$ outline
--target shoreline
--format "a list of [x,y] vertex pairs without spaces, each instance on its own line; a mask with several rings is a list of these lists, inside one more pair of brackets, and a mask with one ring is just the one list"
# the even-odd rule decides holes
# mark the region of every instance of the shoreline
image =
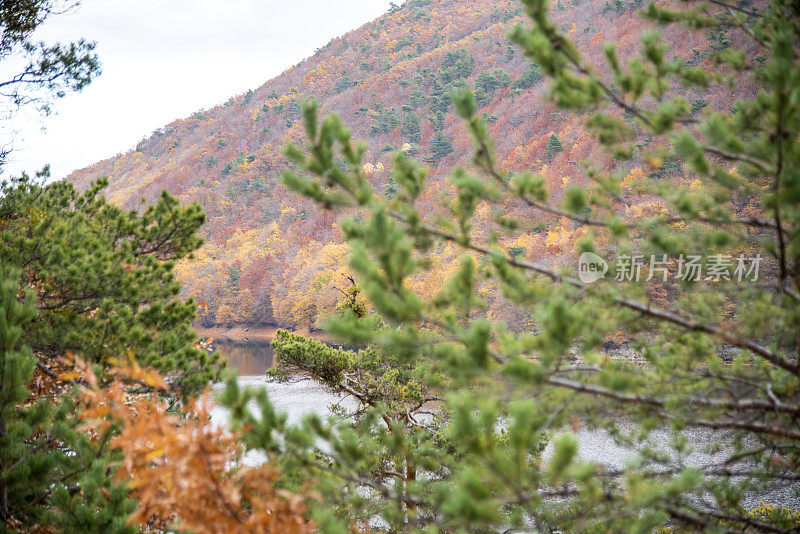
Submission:
[[[278,330],[283,328],[268,326],[234,326],[230,327],[222,326],[207,327],[197,326],[192,326],[193,330],[201,337],[208,338],[212,338],[216,342],[242,344],[253,344],[268,343],[275,339]],[[324,331],[315,331],[310,333],[296,332],[316,340],[324,342],[334,342],[333,338]]]

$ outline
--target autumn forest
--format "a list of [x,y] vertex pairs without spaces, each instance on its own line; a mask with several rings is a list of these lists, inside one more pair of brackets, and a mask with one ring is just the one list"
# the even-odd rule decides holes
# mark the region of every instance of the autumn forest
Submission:
[[[792,0],[407,0],[328,43],[266,83],[155,129],[129,150],[59,178],[46,166],[14,173],[14,144],[0,145],[0,531],[24,533],[385,533],[389,534],[612,533],[800,533],[800,3]],[[69,93],[102,111],[103,92],[90,93],[104,65],[96,42],[39,43],[39,26],[87,7],[86,30],[123,32],[119,19],[151,27],[163,58],[149,57],[148,69],[183,48],[182,35],[208,40],[206,21],[233,23],[215,45],[238,50],[242,20],[307,30],[336,23],[332,13],[300,13],[302,6],[243,1],[237,13],[227,3],[140,0],[134,17],[125,2],[30,0],[0,3],[0,7],[0,135],[24,112],[48,119]],[[131,76],[144,39],[135,30],[134,52],[121,62],[109,45],[109,71]],[[124,103],[143,115],[160,107],[159,98],[133,98]],[[226,78],[208,68],[199,73],[209,85],[247,71],[232,69]],[[41,157],[64,158],[56,149],[30,143]],[[285,41],[264,30],[277,55]],[[268,22],[251,14],[270,9]]]
[[[587,184],[579,162],[588,159],[602,168],[624,173],[626,216],[642,218],[664,208],[648,197],[635,194],[635,182],[646,172],[691,181],[677,161],[665,161],[654,171],[632,164],[617,164],[595,144],[588,142],[581,114],[558,110],[544,100],[548,83],[542,71],[507,40],[507,32],[525,19],[521,5],[516,1],[410,0],[365,26],[336,39],[278,77],[213,109],[203,110],[159,128],[130,151],[74,173],[68,178],[80,187],[104,175],[111,179],[107,197],[125,207],[135,207],[141,198],[151,201],[165,188],[186,203],[198,201],[209,215],[202,232],[207,243],[177,269],[186,294],[201,303],[201,325],[277,325],[282,327],[316,329],[330,316],[346,284],[348,247],[339,240],[339,215],[317,209],[309,202],[300,202],[280,184],[286,161],[281,151],[286,143],[303,137],[302,103],[316,98],[323,112],[336,111],[355,134],[370,144],[363,169],[371,182],[389,198],[398,190],[390,173],[392,154],[399,150],[428,164],[431,178],[419,202],[421,212],[432,215],[453,192],[445,177],[451,168],[469,162],[471,142],[449,98],[461,86],[474,87],[480,114],[487,119],[502,167],[509,171],[531,170],[544,176],[553,203],[561,203],[566,186]],[[553,19],[589,56],[602,56],[604,42],[615,41],[623,58],[637,49],[642,21],[632,16],[641,4],[606,0],[578,0],[554,4]],[[586,230],[557,214],[539,213],[521,234],[502,243],[511,254],[555,266],[575,264],[574,245]],[[458,252],[454,246],[444,245],[435,252],[434,267],[412,279],[414,290],[429,296],[458,268]],[[676,44],[671,52],[700,67],[711,65],[707,52],[721,44],[677,28],[669,28],[665,38]],[[530,325],[530,318],[507,302],[491,283],[480,289],[490,306],[490,315],[520,330]],[[692,100],[692,111],[699,114],[705,106],[728,107],[737,99],[737,92],[721,92]],[[488,236],[499,213],[487,203],[477,208],[474,226]],[[524,207],[511,205],[505,215],[521,214]]]

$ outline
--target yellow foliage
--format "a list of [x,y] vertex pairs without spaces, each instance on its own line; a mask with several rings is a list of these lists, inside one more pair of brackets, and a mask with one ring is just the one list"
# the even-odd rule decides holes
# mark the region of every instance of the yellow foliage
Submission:
[[645,160],[648,166],[652,168],[656,169],[660,168],[663,164],[663,158],[652,153],[645,156]]
[[345,243],[330,243],[323,246],[317,242],[313,241],[299,251],[292,264],[298,268],[288,270],[291,274],[282,281],[286,293],[279,298],[273,298],[273,309],[276,319],[282,323],[304,328],[318,327],[332,315],[341,295],[337,288],[342,289],[346,280],[345,276],[351,273],[345,264],[350,247]]
[[562,251],[566,250],[569,246],[571,238],[571,232],[563,227],[559,227],[555,229],[548,231],[545,240],[545,245],[549,248],[556,248]]
[[755,508],[748,511],[748,516],[754,519],[761,521],[768,520],[777,516],[781,516],[784,521],[796,528],[800,527],[800,510],[781,507],[771,503],[764,503],[763,501],[759,501],[759,505]]
[[459,251],[451,244],[447,244],[440,253],[434,255],[431,259],[433,267],[430,270],[422,272],[415,276],[408,283],[408,288],[412,291],[420,295],[431,296],[439,294],[442,289],[447,283],[460,266],[460,256]]
[[621,183],[621,188],[627,191],[631,191],[635,183],[640,181],[645,178],[644,171],[640,167],[636,167],[629,171],[623,179]]
[[505,244],[506,248],[518,247],[522,247],[527,251],[529,251],[536,247],[539,243],[540,238],[538,236],[527,233],[521,233],[517,238]]
[[627,207],[625,217],[628,220],[638,220],[647,217],[655,217],[659,215],[663,215],[668,214],[668,211],[664,204],[658,201],[647,202]]

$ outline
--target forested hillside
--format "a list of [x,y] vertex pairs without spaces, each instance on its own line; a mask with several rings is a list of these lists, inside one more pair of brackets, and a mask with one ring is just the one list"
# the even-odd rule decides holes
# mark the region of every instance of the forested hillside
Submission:
[[[204,324],[274,324],[293,327],[316,327],[331,313],[345,284],[347,246],[339,241],[337,217],[288,192],[279,181],[288,164],[281,152],[287,142],[303,138],[302,102],[313,97],[325,112],[337,111],[356,136],[370,143],[364,172],[389,197],[397,190],[389,172],[391,155],[400,149],[430,166],[431,185],[420,198],[421,213],[432,215],[453,190],[444,177],[455,165],[468,163],[472,144],[450,101],[450,93],[467,83],[474,90],[479,111],[488,119],[501,166],[510,171],[529,170],[542,174],[553,204],[561,203],[566,185],[586,183],[580,162],[611,169],[618,165],[589,140],[582,116],[547,105],[545,77],[506,39],[509,29],[524,22],[519,2],[478,0],[410,0],[371,23],[334,40],[307,59],[258,88],[158,129],[130,151],[75,172],[67,178],[83,188],[102,175],[110,177],[109,200],[127,208],[136,207],[142,198],[153,203],[164,188],[186,203],[198,201],[208,213],[203,247],[177,268],[185,291],[202,303],[201,318]],[[633,12],[642,6],[637,0],[560,0],[552,6],[553,19],[597,65],[605,42],[615,42],[623,58],[638,49],[643,23]],[[556,215],[538,215],[516,239],[500,241],[509,254],[556,265],[575,262],[574,245],[585,229]],[[707,40],[675,26],[665,30],[665,41],[672,44],[670,54],[694,65],[711,67],[707,51],[729,48],[731,38],[722,32]],[[414,289],[429,296],[458,268],[456,248],[441,244],[430,270],[414,279]],[[633,162],[615,169],[625,177],[627,219],[660,212],[663,206],[635,193],[635,182],[646,172]],[[489,284],[481,290],[492,315],[517,328],[529,325],[529,317],[502,303],[498,290]],[[721,91],[712,98],[692,100],[692,113],[701,113],[703,108],[728,109],[737,97],[736,91]],[[657,161],[655,174],[671,180],[684,180],[680,161]],[[500,215],[486,205],[479,206],[474,223],[478,233]],[[522,206],[509,205],[502,216],[522,216]]]

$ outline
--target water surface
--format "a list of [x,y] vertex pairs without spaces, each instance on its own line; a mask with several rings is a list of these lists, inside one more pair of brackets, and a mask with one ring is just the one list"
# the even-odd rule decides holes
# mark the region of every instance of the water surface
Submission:
[[237,369],[237,376],[263,376],[273,363],[273,348],[266,342],[257,342],[239,343],[214,341],[213,348],[220,353],[220,356],[227,361],[228,368],[233,369]]
[[[214,347],[228,363],[228,367],[237,369],[238,381],[241,386],[266,389],[272,402],[278,411],[286,413],[290,424],[298,424],[304,415],[315,413],[324,417],[331,414],[330,406],[341,403],[350,410],[357,406],[352,398],[332,393],[329,389],[310,379],[291,381],[287,383],[276,383],[268,380],[264,373],[273,365],[273,350],[267,342],[256,342],[240,343],[214,341]],[[621,469],[638,456],[636,449],[621,446],[604,430],[582,428],[575,432],[579,445],[578,455],[582,460],[595,462],[610,469]],[[690,429],[685,432],[692,450],[683,460],[686,465],[697,467],[711,465],[721,461],[729,451],[708,451],[705,447],[720,437],[717,431]],[[760,499],[791,508],[800,507],[800,498],[794,494],[794,484],[788,483],[755,495],[750,495],[744,500],[749,507],[755,507]],[[665,448],[670,435],[666,430],[656,430],[651,437],[650,446]],[[212,412],[212,423],[222,425],[227,425],[227,410],[217,407]],[[244,460],[244,464],[255,465],[264,461],[265,457],[256,451],[251,451]],[[544,453],[546,458],[553,452],[551,444]]]

